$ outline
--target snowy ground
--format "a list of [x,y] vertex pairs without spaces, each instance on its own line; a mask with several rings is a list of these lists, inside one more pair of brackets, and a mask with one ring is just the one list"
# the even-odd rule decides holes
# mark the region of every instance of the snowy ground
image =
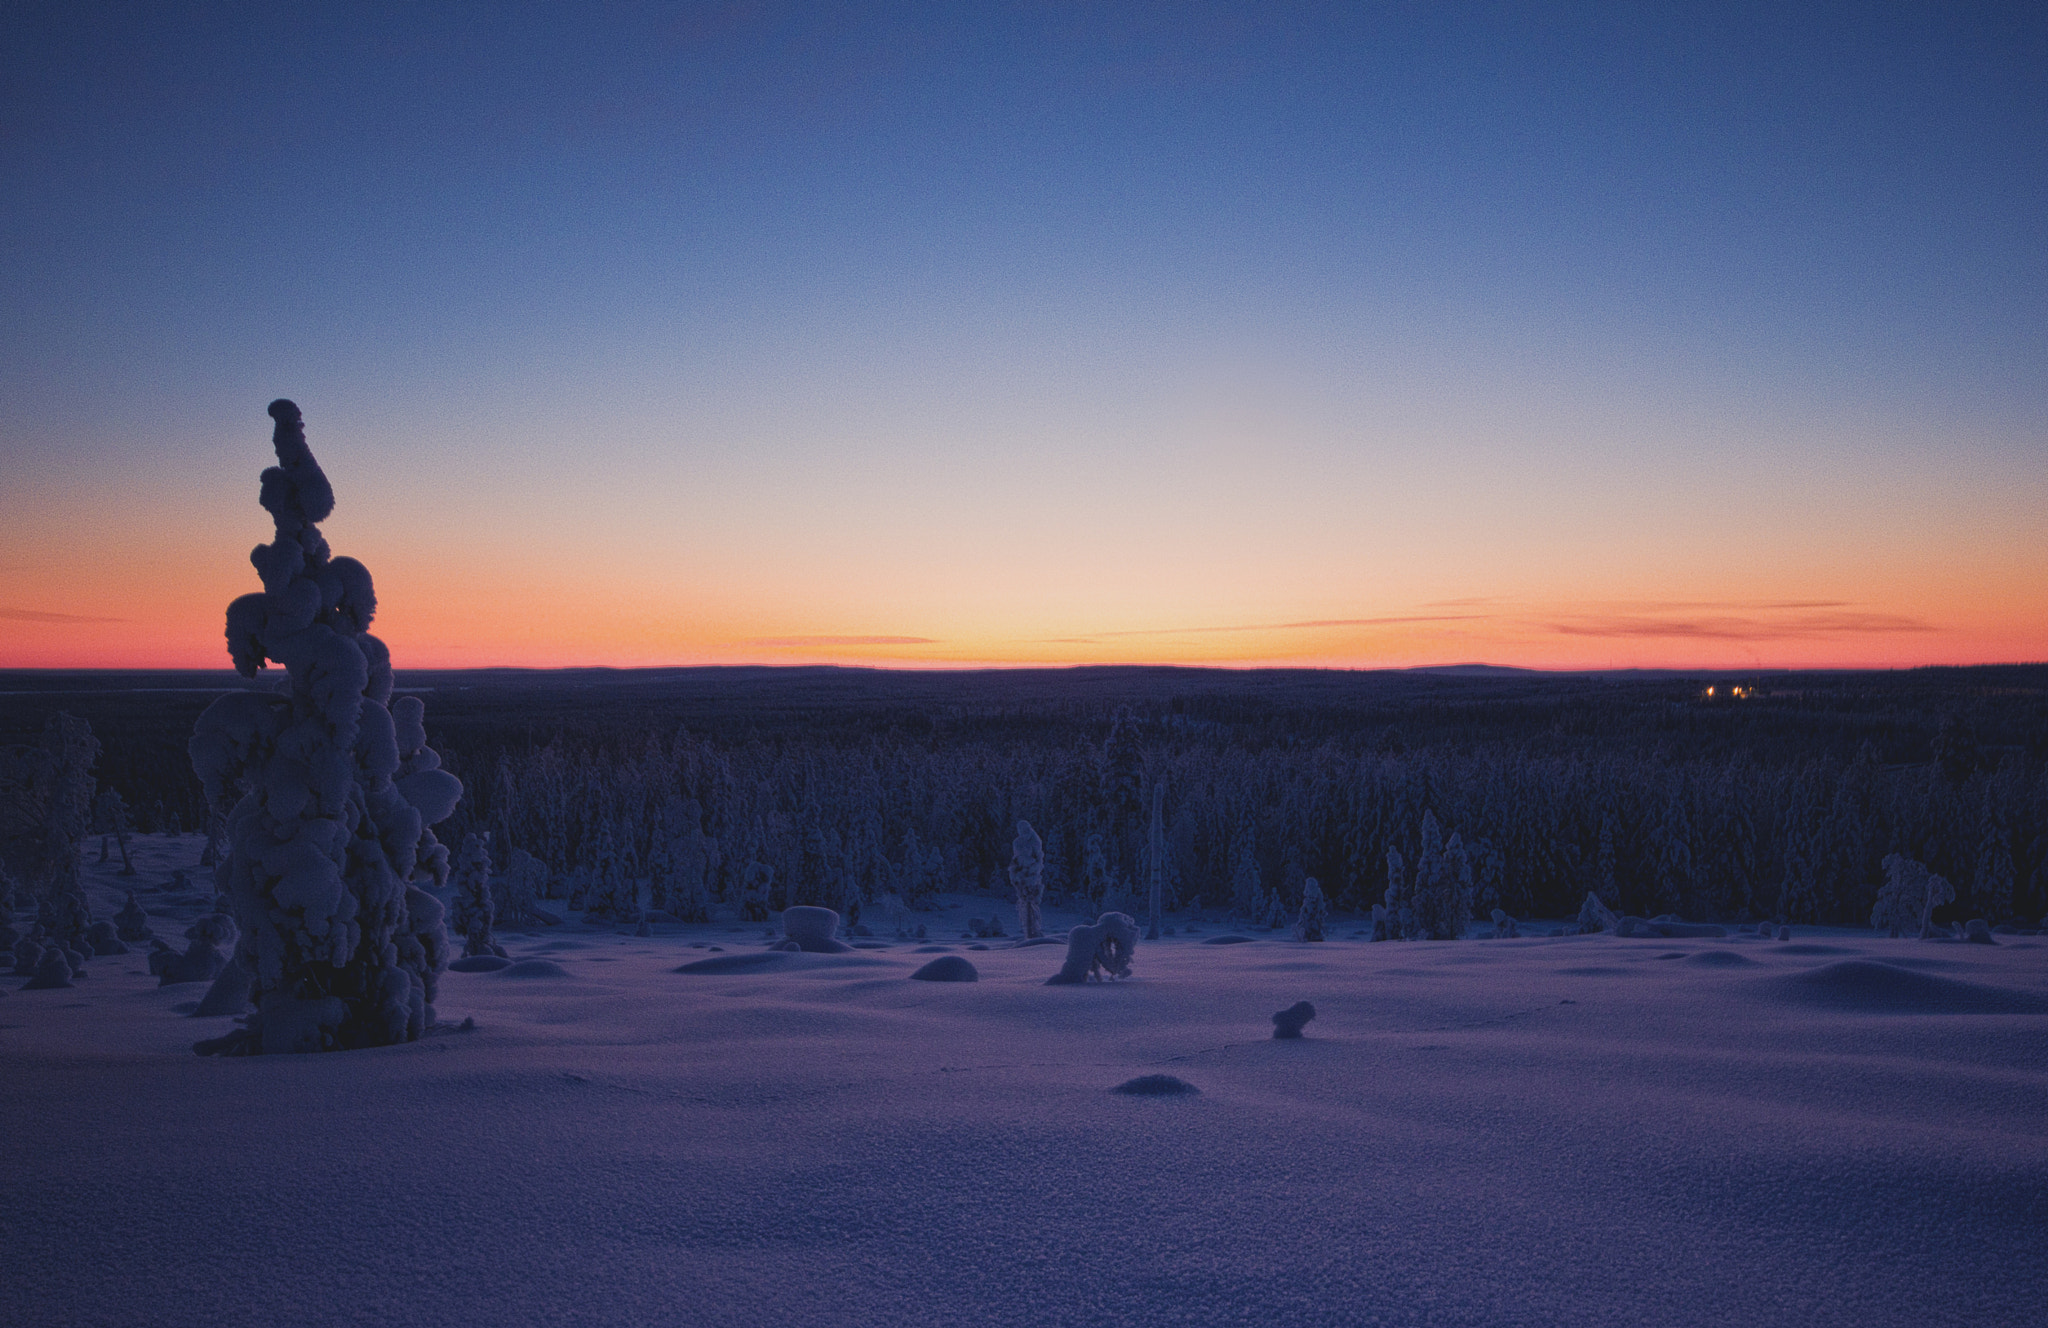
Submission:
[[[573,925],[507,938],[515,955],[551,960],[556,974],[449,973],[439,1015],[478,1026],[387,1050],[294,1058],[200,1059],[189,1044],[229,1025],[182,1015],[203,987],[156,987],[138,956],[94,959],[76,988],[0,998],[0,1319],[25,1325],[532,1324],[1345,1324],[2040,1324],[2048,1286],[2048,937],[1983,947],[1809,931],[1793,942],[1582,939],[1367,945],[1363,941],[1213,943],[1223,926],[1140,947],[1130,983],[1047,988],[1059,948],[968,950],[959,921],[994,901],[964,898],[926,926],[981,970],[974,985],[906,981],[930,956],[912,943],[843,956],[783,955],[753,973],[676,973],[709,953],[760,954],[761,928],[704,927],[642,940]],[[136,840],[143,885],[197,860],[194,840]],[[1302,998],[1320,1011],[1302,1042],[1272,1041],[1268,1016]],[[1198,1095],[1137,1098],[1108,1090],[1152,1072],[1180,1076]],[[204,900],[143,894],[167,940]],[[96,904],[118,904],[111,868],[93,867]]]

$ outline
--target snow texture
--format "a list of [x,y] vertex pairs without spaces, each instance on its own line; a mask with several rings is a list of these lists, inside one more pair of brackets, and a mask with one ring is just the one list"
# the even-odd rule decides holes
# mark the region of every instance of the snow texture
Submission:
[[462,786],[427,744],[419,697],[393,698],[392,662],[384,645],[367,631],[377,606],[369,572],[358,561],[333,555],[317,525],[334,510],[333,489],[306,444],[300,412],[290,400],[270,404],[277,464],[262,473],[259,501],[274,521],[275,538],[250,554],[263,589],[232,601],[227,612],[228,650],[237,671],[251,679],[273,661],[287,670],[284,691],[230,693],[203,712],[188,748],[210,804],[225,811],[229,852],[216,871],[216,886],[230,899],[241,933],[237,957],[251,976],[254,1011],[244,1032],[218,1049],[247,1053],[367,1047],[414,1040],[431,1024],[437,979],[448,958],[441,905],[414,883],[446,880],[447,854],[430,830],[455,808]]
[[[583,1326],[672,1322],[702,1328],[973,1324],[980,1328],[1433,1328],[1506,1324],[1598,1328],[2001,1328],[2038,1322],[2048,1283],[2040,1255],[2048,1090],[2048,943],[2022,935],[1986,947],[1809,924],[1799,940],[1532,938],[1564,918],[1527,919],[1522,942],[1442,945],[1258,942],[1215,947],[1185,933],[1149,944],[1139,981],[1049,993],[1040,951],[974,953],[980,982],[953,986],[906,981],[932,954],[709,953],[737,941],[726,923],[678,928],[644,941],[569,922],[507,945],[539,975],[445,974],[442,1025],[422,1041],[361,1055],[200,1061],[188,1044],[234,1024],[179,1013],[196,988],[158,988],[139,963],[101,960],[75,986],[0,997],[0,1138],[9,1142],[0,1229],[6,1321],[55,1328],[261,1324],[419,1328],[491,1319]],[[197,860],[197,835],[135,843],[144,881]],[[1273,1041],[1269,1014],[1313,994],[1316,1038]],[[85,872],[92,908],[111,915],[126,895],[116,860]],[[1157,1074],[1199,1086],[1198,1095],[1113,1094],[1110,1087]],[[941,893],[932,916],[943,935],[990,898]],[[143,889],[160,931],[173,935],[196,915]],[[675,974],[702,959],[764,961],[722,974]],[[1055,903],[1049,932],[1081,920]],[[1750,965],[1686,962],[1732,952]]]

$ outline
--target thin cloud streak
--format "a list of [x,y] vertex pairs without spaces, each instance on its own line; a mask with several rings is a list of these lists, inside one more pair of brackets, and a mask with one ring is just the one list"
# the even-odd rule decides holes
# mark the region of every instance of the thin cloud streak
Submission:
[[53,624],[100,624],[125,622],[122,618],[70,614],[24,609],[0,608],[0,620]]
[[1672,619],[1625,615],[1583,617],[1550,624],[1550,630],[1563,635],[1581,637],[1639,639],[1695,639],[1745,641],[1772,641],[1844,635],[1872,635],[1934,632],[1936,628],[1920,620],[1898,615],[1871,613],[1819,613],[1778,621],[1734,616]]
[[895,636],[881,635],[859,636],[815,635],[807,636],[756,638],[744,642],[748,646],[768,648],[797,648],[843,646],[939,645],[936,639],[913,636]]
[[1480,620],[1492,616],[1481,614],[1423,615],[1364,618],[1310,620],[1273,624],[1210,626],[1164,629],[1128,629],[1095,633],[1087,637],[1047,638],[1047,642],[1083,644],[1109,638],[1257,632],[1409,624],[1413,623]]

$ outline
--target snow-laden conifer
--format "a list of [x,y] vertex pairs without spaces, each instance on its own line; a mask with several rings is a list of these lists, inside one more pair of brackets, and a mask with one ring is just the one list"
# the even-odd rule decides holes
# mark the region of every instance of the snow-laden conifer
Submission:
[[1042,840],[1027,820],[1019,820],[1007,873],[1017,902],[1020,933],[1026,939],[1038,938],[1042,933],[1040,922],[1040,903],[1043,892],[1044,848]]
[[1328,916],[1327,902],[1316,878],[1310,877],[1305,879],[1303,886],[1302,901],[1295,925],[1295,939],[1307,942],[1320,942],[1324,940]]
[[485,955],[505,956],[504,948],[496,943],[493,933],[497,910],[491,886],[490,833],[471,832],[465,836],[451,874],[454,895],[449,921],[451,931],[464,938],[464,958]]
[[462,789],[425,742],[417,697],[393,706],[389,650],[367,631],[376,607],[370,573],[355,559],[333,556],[317,525],[334,510],[333,489],[307,446],[298,407],[281,399],[270,406],[278,464],[262,474],[260,500],[275,522],[275,538],[250,554],[264,589],[234,600],[227,611],[227,644],[235,668],[249,678],[274,661],[289,675],[281,692],[234,692],[212,703],[196,725],[189,752],[212,806],[226,807],[229,852],[215,873],[240,925],[239,960],[251,976],[254,1012],[245,1031],[213,1049],[241,1052],[305,1051],[390,1044],[417,1038],[431,1021],[436,982],[448,956],[440,903],[411,882],[445,873],[445,854],[428,829],[453,811]]
[[1924,937],[1932,934],[1931,913],[1937,906],[1954,901],[1955,893],[1952,884],[1917,860],[1893,853],[1882,860],[1885,882],[1879,893],[1871,915],[1871,926],[1891,937]]

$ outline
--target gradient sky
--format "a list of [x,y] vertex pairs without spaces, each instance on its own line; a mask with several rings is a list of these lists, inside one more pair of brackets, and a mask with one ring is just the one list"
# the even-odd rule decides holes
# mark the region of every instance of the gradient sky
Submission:
[[224,666],[224,605],[257,585],[245,553],[269,532],[256,498],[274,396],[294,397],[340,501],[326,534],[376,576],[382,634],[402,667],[522,664],[1197,662],[1380,666],[1482,661],[1543,667],[1893,665],[2048,659],[2048,6],[2027,5],[952,5],[93,5],[0,8],[0,666]]

